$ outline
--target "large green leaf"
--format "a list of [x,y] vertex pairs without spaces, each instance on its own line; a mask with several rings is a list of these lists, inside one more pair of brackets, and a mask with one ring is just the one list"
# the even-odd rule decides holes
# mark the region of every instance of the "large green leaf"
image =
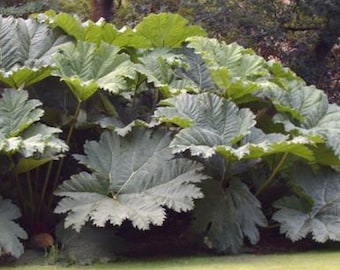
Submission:
[[234,103],[227,99],[221,98],[216,95],[207,93],[197,95],[183,94],[176,97],[164,100],[161,104],[167,105],[167,107],[159,107],[153,116],[163,122],[168,122],[176,124],[182,127],[187,127],[191,126],[204,129],[203,132],[213,140],[213,138],[221,144],[225,144],[230,145],[237,142],[245,136],[250,133],[250,128],[255,125],[255,116],[247,109],[239,109]]
[[299,198],[295,196],[286,197],[276,202],[274,206],[279,209],[272,218],[280,223],[280,231],[293,241],[299,240],[311,233],[315,241],[324,243],[328,240],[340,241],[340,229],[339,225],[340,221],[340,174],[328,168],[324,168],[315,175],[312,170],[306,166],[298,166],[293,176],[293,183],[303,190],[304,195],[309,197],[313,203],[312,208],[303,197]]
[[80,162],[88,167],[94,173],[90,174],[85,172],[72,176],[70,180],[64,182],[57,191],[57,195],[64,197],[58,205],[55,211],[59,213],[68,213],[65,222],[66,227],[70,226],[79,231],[84,224],[90,220],[97,226],[104,226],[106,222],[120,226],[125,219],[131,220],[133,225],[140,229],[148,229],[150,224],[161,225],[165,218],[164,206],[179,212],[193,209],[193,199],[202,198],[202,192],[192,184],[199,182],[206,177],[198,172],[202,167],[192,161],[180,159],[174,159],[168,147],[170,140],[170,135],[162,131],[154,131],[139,129],[135,129],[123,138],[112,132],[107,131],[103,133],[99,142],[90,141],[85,144],[85,156],[81,155],[75,156]]
[[291,154],[304,159],[310,162],[315,161],[315,154],[309,147],[315,144],[314,139],[302,136],[297,136],[291,139],[287,136],[283,136],[282,134],[265,134],[259,130],[254,131],[254,128],[251,133],[248,137],[257,138],[254,140],[244,140],[239,147],[233,147],[225,145],[218,145],[213,148],[214,151],[222,156],[226,159],[230,161],[245,160],[261,158],[267,156],[278,154]]
[[186,40],[189,42],[188,47],[192,48],[202,57],[206,64],[213,80],[218,87],[222,90],[221,94],[239,102],[247,96],[248,96],[260,89],[263,82],[258,79],[269,75],[265,60],[261,57],[256,55],[250,50],[245,49],[241,46],[235,43],[229,44],[228,45],[215,39],[211,39],[203,37],[191,37]]
[[65,152],[68,148],[64,142],[56,137],[56,134],[61,132],[60,129],[49,127],[41,123],[37,123],[43,114],[43,110],[37,107],[41,105],[41,104],[38,100],[28,99],[28,94],[25,90],[5,89],[1,98],[0,99],[0,151],[9,154],[19,152],[25,157],[32,157],[39,153],[38,157],[45,158],[51,157],[58,153]]
[[234,179],[229,184],[227,188],[223,188],[219,182],[215,181],[205,181],[203,184],[204,199],[198,201],[194,210],[195,220],[193,226],[195,232],[204,235],[206,244],[220,252],[238,252],[243,244],[244,237],[248,238],[252,244],[256,244],[259,239],[259,234],[257,226],[266,226],[267,222],[262,212],[260,202],[252,195],[247,186],[238,180]]
[[114,25],[104,22],[102,19],[95,23],[91,21],[83,23],[77,17],[64,13],[57,14],[51,10],[42,14],[36,16],[40,21],[49,23],[54,27],[60,27],[68,34],[73,36],[78,40],[94,42],[98,44],[103,41],[110,44],[123,47],[146,48],[175,48],[179,47],[184,43],[185,39],[191,36],[206,36],[206,32],[198,26],[189,26],[187,20],[177,14],[166,13],[152,14],[146,17],[133,29],[127,27],[117,30]]
[[17,219],[21,216],[19,208],[13,204],[9,199],[3,199],[0,195],[0,254],[9,253],[13,256],[17,258],[21,256],[24,252],[24,247],[20,241],[21,240],[27,239],[27,234],[18,224],[13,221]]
[[146,76],[146,78],[149,83],[153,83],[156,87],[160,89],[165,97],[170,97],[183,92],[198,92],[199,88],[195,83],[188,78],[183,77],[179,73],[179,68],[184,65],[183,56],[175,54],[168,49],[156,49],[151,52],[146,54],[145,56],[139,57],[140,64],[136,64],[136,70],[140,73]]
[[30,19],[24,20],[11,17],[4,18],[0,17],[0,77],[0,81],[13,88],[20,88],[32,84],[45,78],[50,75],[53,70],[52,65],[52,56],[57,52],[59,48],[70,40],[68,36],[62,35],[60,31],[51,29],[45,24],[41,24],[34,20]]
[[339,125],[340,117],[340,110],[339,106],[333,104],[329,104],[326,94],[322,91],[299,82],[290,83],[290,88],[286,91],[273,91],[268,95],[280,113],[275,118],[276,122],[284,124],[286,131],[298,133],[305,136],[318,136],[323,139],[327,147],[333,151],[337,157],[340,157],[340,129]]
[[206,35],[205,31],[198,26],[188,26],[188,21],[179,15],[177,14],[163,13],[158,14],[152,14],[145,18],[135,28],[136,35],[142,38],[144,44],[137,47],[152,48],[177,48],[181,46],[188,37],[193,36],[204,36]]
[[54,11],[50,10],[42,14],[35,15],[36,19],[37,19],[41,22],[50,24],[54,28],[60,28],[69,35],[74,37],[78,40],[87,41],[95,43],[99,45],[103,41],[111,45],[115,39],[123,33],[119,31],[111,24],[107,23],[103,20],[100,20],[97,22],[90,21],[82,22],[78,16],[65,13],[60,13],[58,14]]
[[180,71],[181,75],[195,82],[196,86],[200,91],[200,92],[205,91],[215,91],[216,87],[214,82],[212,79],[208,69],[205,63],[200,55],[196,53],[193,49],[187,48],[183,48],[180,52],[182,53],[186,63],[187,63],[188,67],[189,68],[184,68]]
[[119,93],[127,88],[126,82],[126,78],[135,78],[135,72],[133,64],[129,61],[129,56],[123,53],[119,53],[120,48],[103,43],[98,47],[93,43],[78,41],[77,44],[71,44],[63,49],[56,57],[56,65],[59,69],[55,73],[62,78],[61,79],[67,83],[79,101],[83,101],[87,99],[95,93],[100,88],[104,89],[112,93]]
[[243,159],[253,159],[280,153],[290,153],[313,162],[314,158],[313,152],[307,147],[314,144],[313,139],[303,136],[298,136],[291,139],[287,136],[280,134],[264,134],[261,130],[252,128],[255,124],[255,117],[248,109],[238,109],[236,105],[232,102],[212,94],[205,93],[198,95],[192,95],[184,94],[177,97],[165,100],[161,103],[169,106],[167,107],[159,107],[153,116],[161,122],[177,124],[183,128],[175,137],[171,144],[171,146],[174,152],[183,152],[189,149],[192,155],[208,158],[217,153],[230,161],[235,161]]
[[18,91],[14,89],[5,89],[0,100],[0,133],[7,137],[13,137],[17,135],[28,127],[33,123],[37,121],[42,117],[43,113],[42,109],[38,108],[41,104],[41,102],[37,100],[28,100],[28,93],[25,91]]

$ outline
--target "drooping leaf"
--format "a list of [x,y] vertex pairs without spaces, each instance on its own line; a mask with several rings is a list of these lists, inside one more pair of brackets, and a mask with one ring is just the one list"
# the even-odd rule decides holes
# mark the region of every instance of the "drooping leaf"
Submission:
[[129,56],[123,53],[119,53],[120,48],[103,43],[98,47],[93,43],[78,41],[76,45],[72,44],[63,48],[62,52],[56,56],[56,64],[59,70],[55,73],[62,78],[61,79],[67,83],[79,101],[83,101],[87,99],[95,93],[100,88],[116,94],[127,88],[125,78],[135,78],[135,73],[133,65],[129,60]]
[[143,229],[148,229],[150,224],[161,225],[165,218],[164,206],[179,212],[191,210],[193,206],[193,199],[202,198],[202,192],[192,184],[199,182],[207,177],[197,172],[203,168],[191,160],[173,159],[168,146],[170,139],[169,134],[159,131],[154,132],[142,129],[135,129],[123,138],[112,132],[104,131],[99,142],[90,141],[85,144],[85,156],[81,155],[74,156],[92,171],[92,175],[85,172],[72,176],[70,180],[64,182],[59,188],[56,195],[64,197],[60,202],[55,211],[59,213],[68,213],[65,222],[66,227],[70,226],[79,231],[84,224],[90,220],[97,226],[103,226],[108,222],[114,225],[121,225],[125,219],[129,219],[136,228]]
[[267,222],[265,217],[262,212],[260,202],[252,195],[247,186],[238,180],[234,179],[225,190],[218,181],[205,181],[203,184],[204,199],[198,201],[194,210],[195,220],[193,226],[195,232],[204,235],[206,244],[220,252],[230,252],[234,253],[238,252],[243,244],[244,238],[247,237],[253,245],[259,241],[259,232],[256,226],[266,226]]
[[21,215],[19,208],[13,204],[9,199],[3,199],[0,195],[0,252],[1,254],[5,253],[9,253],[13,256],[17,258],[21,256],[24,252],[24,247],[20,240],[27,239],[27,235],[25,231],[16,223],[12,220],[18,219]]
[[312,234],[314,241],[325,243],[328,240],[340,241],[340,230],[339,228],[340,218],[338,214],[340,209],[340,177],[338,173],[328,168],[324,168],[316,174],[309,168],[304,165],[299,165],[292,177],[292,182],[304,191],[304,195],[309,197],[313,203],[311,208],[304,198],[299,198],[295,196],[286,197],[276,202],[274,206],[279,209],[274,215],[273,219],[280,223],[280,231],[293,241],[296,241],[306,237],[308,234]]
[[20,18],[18,19],[11,17],[4,18],[0,16],[0,40],[2,41],[0,47],[0,81],[9,86],[15,88],[21,88],[37,82],[45,78],[51,74],[53,70],[52,65],[52,57],[58,50],[62,46],[70,40],[67,36],[63,35],[60,31],[51,29],[45,24],[41,24],[34,20],[30,19],[25,20]]

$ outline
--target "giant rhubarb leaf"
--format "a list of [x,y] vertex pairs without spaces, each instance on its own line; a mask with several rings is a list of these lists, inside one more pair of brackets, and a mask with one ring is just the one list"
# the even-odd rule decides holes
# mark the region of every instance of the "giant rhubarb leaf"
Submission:
[[126,78],[135,78],[135,73],[133,65],[129,60],[129,56],[123,53],[119,53],[120,48],[103,43],[98,47],[92,43],[82,41],[78,41],[77,44],[71,44],[63,49],[56,57],[56,64],[58,68],[56,75],[60,76],[63,81],[69,86],[79,101],[84,101],[94,94],[99,88],[101,88],[113,93],[119,93],[127,88],[126,82]]
[[127,27],[117,30],[114,25],[104,22],[102,19],[95,23],[90,21],[83,23],[77,17],[64,13],[57,14],[53,11],[48,11],[44,13],[36,16],[40,21],[49,23],[54,27],[60,27],[68,34],[73,36],[78,40],[93,42],[99,44],[103,41],[107,43],[122,47],[149,48],[179,48],[185,41],[187,37],[194,36],[206,36],[206,32],[198,26],[190,26],[188,21],[184,18],[177,14],[166,13],[152,14],[146,17],[133,29]]
[[311,86],[307,86],[303,83],[299,82],[292,82],[286,92],[278,89],[266,93],[267,95],[273,102],[280,114],[275,117],[276,122],[283,123],[285,127],[286,131],[298,133],[305,136],[317,136],[323,139],[327,147],[332,150],[337,157],[340,157],[340,129],[339,125],[340,117],[340,107],[334,104],[329,104],[326,94],[322,91]]
[[269,75],[269,71],[267,69],[265,60],[261,57],[256,55],[253,51],[244,48],[236,43],[228,44],[212,39],[197,36],[188,38],[187,41],[189,42],[188,47],[192,48],[202,57],[205,62],[213,80],[218,87],[222,90],[221,94],[230,98],[235,101],[239,102],[247,96],[248,100],[250,95],[261,88],[263,82],[262,78]]
[[169,107],[161,107],[156,110],[154,117],[162,122],[172,123],[178,125],[183,128],[175,137],[171,144],[171,146],[174,152],[183,152],[189,149],[192,155],[208,158],[217,153],[221,155],[226,159],[230,161],[235,161],[243,159],[251,159],[260,158],[266,155],[288,152],[311,161],[314,159],[312,151],[307,148],[307,145],[314,144],[312,140],[303,136],[298,136],[291,139],[280,134],[265,134],[258,129],[254,129],[255,121],[255,116],[249,109],[240,109],[231,101],[212,94],[205,93],[196,95],[183,94],[179,96],[165,100],[161,103]]
[[45,24],[41,24],[34,20],[30,19],[24,20],[20,18],[18,19],[11,17],[4,18],[0,16],[0,38],[1,42],[0,47],[0,81],[13,88],[21,88],[37,82],[49,76],[53,70],[51,59],[61,46],[68,42],[70,38],[62,34],[61,31],[51,29]]
[[[299,166],[296,170],[293,176],[293,183],[301,189],[299,196],[286,197],[276,202],[274,206],[279,209],[274,215],[273,219],[280,223],[280,231],[293,241],[299,240],[311,233],[315,241],[324,243],[328,240],[340,241],[340,230],[339,226],[340,222],[340,174],[328,168],[324,168],[316,174],[306,166]],[[312,200],[312,206],[309,205]]]
[[206,34],[204,30],[198,26],[189,26],[187,20],[177,14],[163,13],[158,14],[152,14],[147,17],[140,23],[136,26],[134,30],[137,37],[140,37],[140,41],[143,46],[138,47],[151,48],[178,48],[184,43],[185,39],[191,36],[205,36]]
[[65,13],[57,13],[53,10],[49,10],[42,14],[32,15],[39,21],[43,23],[48,23],[51,27],[56,28],[60,28],[68,35],[75,37],[76,40],[88,41],[99,45],[103,41],[111,45],[115,39],[123,33],[119,31],[112,24],[108,23],[107,24],[104,20],[100,20],[97,22],[90,21],[82,22],[78,16]]
[[160,89],[165,97],[170,97],[185,91],[194,92],[198,92],[199,88],[194,82],[184,76],[180,76],[178,71],[184,62],[183,56],[175,54],[168,49],[155,49],[155,50],[139,58],[140,63],[135,66],[138,72],[146,76],[148,82],[153,83],[156,87]]
[[248,238],[252,244],[256,244],[259,239],[259,234],[257,226],[266,226],[267,222],[261,210],[260,202],[252,195],[247,186],[235,178],[230,183],[227,188],[223,188],[219,182],[215,181],[206,181],[203,183],[204,199],[197,202],[194,212],[195,218],[193,228],[195,232],[205,237],[205,243],[211,248],[213,248],[220,252],[238,252],[243,244],[244,237]]
[[24,248],[19,239],[26,239],[27,235],[25,231],[17,224],[13,220],[17,219],[21,216],[19,208],[13,204],[9,199],[3,199],[0,195],[0,254],[9,253],[13,256],[17,258],[24,253]]
[[121,225],[124,220],[131,220],[133,225],[139,229],[148,229],[150,224],[161,225],[165,218],[164,206],[177,211],[187,211],[193,209],[193,199],[202,198],[202,193],[194,184],[207,177],[197,172],[203,168],[190,160],[174,159],[168,147],[170,140],[170,135],[162,131],[154,131],[139,129],[135,129],[123,138],[113,132],[105,131],[102,135],[99,142],[90,141],[85,144],[85,155],[78,155],[74,156],[81,162],[94,172],[90,173],[85,172],[72,176],[70,180],[64,182],[59,188],[56,194],[63,197],[56,209],[56,213],[68,213],[65,222],[66,227],[72,227],[78,231],[89,219],[97,226],[103,226],[108,222],[114,225]]
[[40,157],[48,158],[58,153],[64,152],[68,149],[67,145],[62,141],[56,137],[56,134],[61,132],[61,130],[56,128],[50,127],[40,123],[37,123],[43,114],[43,110],[38,107],[42,104],[37,100],[29,100],[27,92],[23,90],[5,89],[0,100],[0,152],[4,152],[8,154],[19,152],[25,157],[31,157],[38,153]]

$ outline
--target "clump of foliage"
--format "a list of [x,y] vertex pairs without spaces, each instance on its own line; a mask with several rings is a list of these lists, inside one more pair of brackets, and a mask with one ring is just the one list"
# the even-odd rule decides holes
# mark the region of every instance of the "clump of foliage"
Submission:
[[[338,205],[340,191],[338,167],[340,163],[340,107],[329,103],[323,91],[308,85],[290,70],[274,60],[268,61],[236,43],[229,44],[208,37],[200,27],[189,25],[187,20],[176,14],[163,13],[149,15],[133,28],[127,27],[120,29],[103,21],[82,23],[78,18],[68,14],[49,11],[26,20],[2,17],[0,27],[8,29],[8,42],[3,42],[0,80],[5,89],[1,91],[0,122],[0,158],[5,169],[1,175],[1,194],[0,209],[6,204],[16,210],[11,214],[1,214],[0,231],[11,236],[0,242],[1,248],[17,257],[24,251],[19,241],[27,236],[13,220],[19,217],[19,210],[9,200],[17,204],[24,216],[22,224],[30,236],[36,231],[28,229],[46,223],[46,216],[52,212],[65,215],[64,226],[79,232],[88,223],[101,228],[110,224],[117,227],[128,221],[137,229],[144,230],[164,224],[168,208],[178,212],[193,211],[190,232],[216,252],[239,252],[247,238],[252,245],[260,240],[259,227],[266,227],[268,222],[277,224],[282,232],[293,241],[312,235],[314,241],[340,240]],[[271,187],[284,186],[285,193],[270,200],[270,207],[262,208],[262,201],[271,195]],[[29,190],[27,197],[22,191],[25,187]],[[55,205],[52,194],[59,198]]]
[[261,0],[227,1],[221,0],[199,1],[175,1],[171,0],[161,1],[127,1],[122,1],[122,6],[116,10],[114,22],[118,25],[136,25],[142,17],[152,12],[174,12],[186,17],[193,23],[198,24],[208,31],[209,36],[230,42],[235,41],[244,46],[252,48],[263,57],[278,59],[291,68],[308,83],[316,85],[328,91],[330,100],[337,101],[336,92],[339,88],[338,77],[336,73],[338,66],[332,50],[338,41],[339,33],[339,4],[338,0],[324,1],[307,0],[303,1],[289,0],[275,0],[271,1]]

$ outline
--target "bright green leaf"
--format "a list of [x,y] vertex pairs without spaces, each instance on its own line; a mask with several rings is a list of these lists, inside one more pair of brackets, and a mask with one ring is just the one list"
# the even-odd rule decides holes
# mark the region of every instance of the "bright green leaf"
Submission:
[[140,37],[144,40],[144,44],[138,48],[177,48],[181,46],[188,37],[193,36],[205,36],[206,34],[204,30],[197,26],[188,26],[188,21],[179,15],[177,14],[163,13],[158,14],[152,14],[145,18],[135,28],[136,35]]
[[101,88],[113,93],[119,93],[127,88],[125,79],[129,78],[133,79],[135,76],[134,65],[129,61],[129,56],[123,53],[119,53],[120,48],[103,43],[98,48],[95,44],[86,42],[78,41],[76,45],[73,44],[63,48],[60,54],[56,55],[56,64],[58,68],[57,75],[68,84],[78,100],[83,101],[87,99],[95,93],[100,88]]

